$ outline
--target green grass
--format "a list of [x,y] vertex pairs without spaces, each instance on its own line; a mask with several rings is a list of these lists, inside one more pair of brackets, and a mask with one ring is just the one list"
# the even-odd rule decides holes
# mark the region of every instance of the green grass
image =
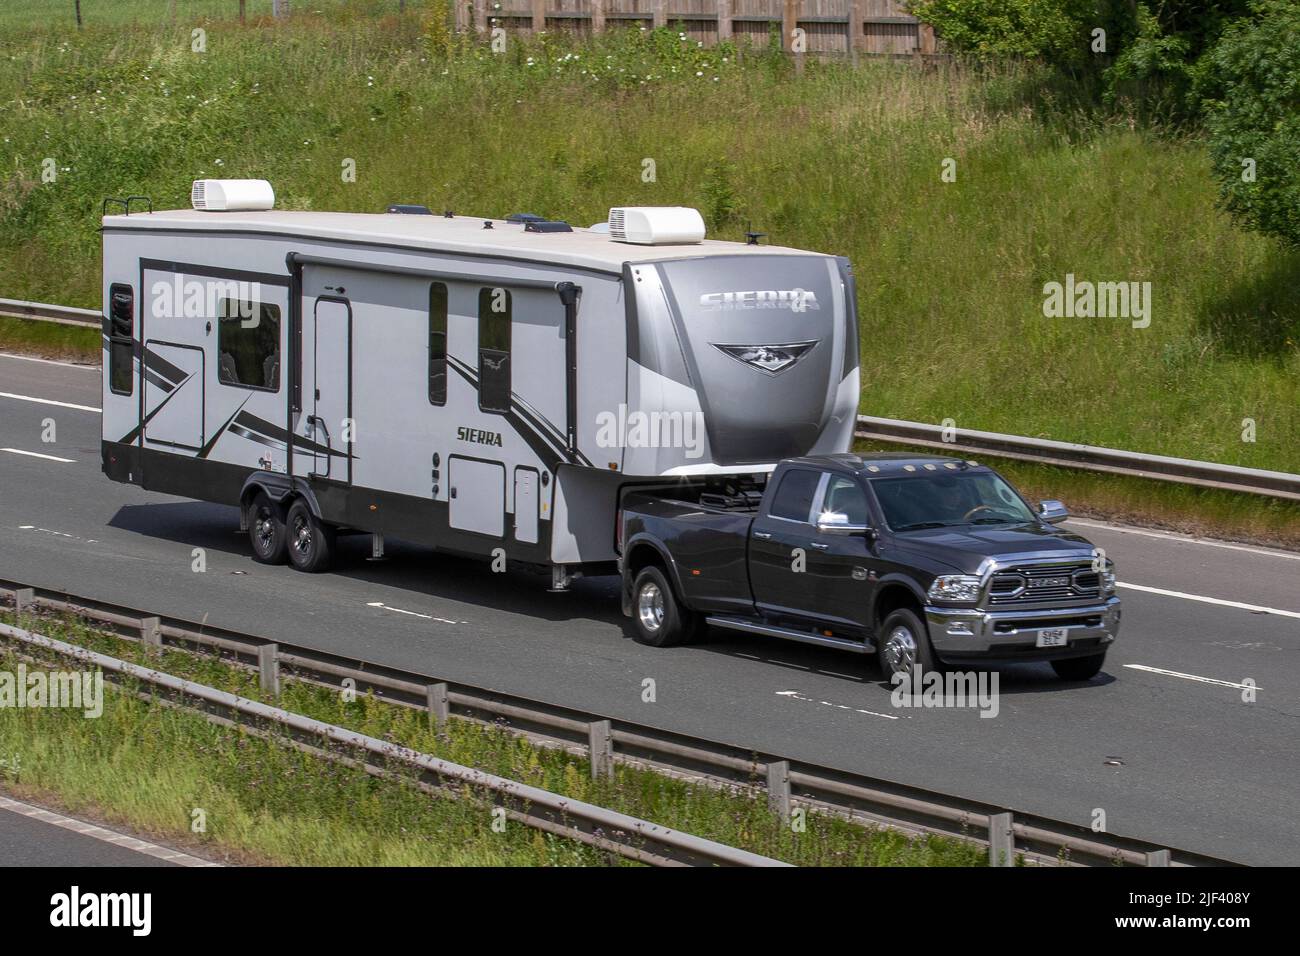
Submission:
[[65,359],[91,364],[99,364],[102,358],[102,337],[99,330],[45,322],[4,317],[0,315],[0,351],[21,352],[46,358]]
[[[116,694],[98,721],[60,711],[0,709],[0,758],[19,757],[19,786],[54,794],[73,810],[92,806],[110,817],[161,835],[187,836],[192,808],[207,809],[210,830],[202,839],[221,849],[281,863],[335,865],[482,863],[541,865],[602,863],[605,855],[568,841],[543,838],[512,822],[505,839],[490,830],[491,812],[478,803],[437,800],[401,784],[305,758],[235,732],[214,728],[203,720]],[[538,747],[502,728],[454,718],[442,732],[433,732],[424,713],[367,696],[347,703],[338,692],[286,679],[279,704],[285,708],[459,763],[799,865],[983,865],[987,854],[971,843],[938,837],[908,838],[894,831],[859,826],[840,818],[808,813],[805,832],[796,832],[768,811],[762,789],[725,790],[619,765],[613,780],[592,781],[588,761],[564,751]],[[67,619],[49,617],[21,624],[40,633],[255,699],[262,699],[255,674],[220,660],[172,650],[150,659],[140,646]],[[13,624],[14,615],[0,612],[0,619]],[[14,669],[0,655],[0,669]]]
[[[1238,228],[1218,209],[1202,142],[1147,131],[1127,117],[1072,107],[1072,95],[1026,68],[974,71],[957,64],[926,70],[890,62],[808,64],[801,78],[763,51],[698,50],[667,30],[644,36],[617,31],[588,46],[514,41],[500,57],[447,34],[445,10],[433,4],[405,17],[368,17],[366,5],[266,26],[210,22],[207,54],[189,52],[189,25],[10,31],[0,41],[0,137],[12,158],[0,173],[0,266],[4,295],[96,307],[100,289],[97,214],[103,196],[148,193],[159,207],[186,206],[190,180],[200,176],[259,176],[275,183],[280,207],[375,211],[396,200],[495,216],[525,209],[587,225],[620,203],[700,206],[713,235],[738,239],[751,223],[774,242],[849,255],[859,276],[864,413],[1020,434],[1289,471],[1300,470],[1300,257]],[[1133,329],[1125,319],[1049,319],[1042,316],[1043,284],[1069,274],[1092,281],[1151,281],[1154,300],[1151,328]],[[57,183],[41,183],[41,162],[48,156],[60,171]],[[941,182],[941,163],[957,160],[957,182]],[[641,182],[644,158],[656,160],[657,182]],[[346,158],[357,161],[357,182],[341,181]],[[1246,417],[1256,422],[1256,442],[1240,439]]]

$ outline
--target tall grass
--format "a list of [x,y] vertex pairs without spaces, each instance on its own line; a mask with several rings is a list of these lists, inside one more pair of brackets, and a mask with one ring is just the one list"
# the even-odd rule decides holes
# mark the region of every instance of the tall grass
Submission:
[[[200,176],[258,176],[274,182],[280,207],[376,211],[396,200],[487,216],[527,210],[588,225],[617,204],[689,204],[702,208],[713,236],[738,239],[751,225],[777,243],[849,255],[859,279],[864,412],[1278,469],[1300,471],[1300,256],[1238,229],[1218,209],[1202,143],[1146,130],[1124,115],[1094,113],[1029,68],[973,71],[957,64],[925,70],[890,62],[809,64],[800,77],[763,50],[700,49],[669,31],[617,31],[587,44],[511,41],[501,56],[448,33],[446,9],[432,4],[404,18],[328,10],[268,26],[209,21],[206,54],[190,52],[190,25],[9,32],[0,41],[0,267],[5,295],[96,307],[99,293],[97,217],[102,196],[145,192],[162,208],[186,205],[189,181]],[[1152,282],[1152,326],[1135,330],[1127,319],[1048,319],[1042,315],[1043,284],[1071,273],[1083,280]],[[41,183],[41,163],[48,156],[60,171],[56,183]],[[941,180],[944,159],[956,160],[956,182]],[[340,177],[347,159],[356,160],[357,182]],[[642,181],[646,158],[655,160],[656,181]],[[1246,418],[1255,421],[1255,442],[1241,440]]]

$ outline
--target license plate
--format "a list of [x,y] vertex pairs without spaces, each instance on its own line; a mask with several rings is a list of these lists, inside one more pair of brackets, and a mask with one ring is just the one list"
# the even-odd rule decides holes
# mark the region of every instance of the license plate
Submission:
[[1068,642],[1068,628],[1054,628],[1052,629],[1043,629],[1038,631],[1036,646],[1040,648],[1065,646]]

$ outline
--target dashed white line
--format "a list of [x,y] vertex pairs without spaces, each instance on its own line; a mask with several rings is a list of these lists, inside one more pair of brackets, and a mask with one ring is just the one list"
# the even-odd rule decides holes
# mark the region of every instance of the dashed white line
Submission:
[[1151,673],[1204,683],[1227,687],[1235,689],[1245,689],[1250,688],[1257,691],[1261,689],[1257,685],[1240,683],[1205,677],[1139,664],[1125,664],[1124,667]]
[[0,452],[5,452],[23,456],[30,457],[64,463],[75,463],[75,460],[46,454],[33,452],[9,447],[2,447]]
[[1300,612],[1279,609],[1239,602],[1209,597],[1153,587],[1121,582],[1117,582],[1117,587],[1198,602],[1262,613],[1300,619]]
[[865,709],[818,699],[807,696],[796,690],[774,692],[779,696],[806,702],[811,702],[837,709],[893,720],[904,719],[910,719],[910,715],[889,714],[872,711]]
[[423,613],[388,606],[383,602],[368,602],[367,606],[433,621],[450,624],[468,624],[468,621],[446,619]]
[[5,392],[0,392],[0,398],[5,398],[85,411],[102,414],[102,408],[77,404]]
[[0,810],[5,810],[68,830],[99,841],[125,847],[139,853],[184,866],[195,867],[218,867],[222,864],[189,855],[180,851],[157,845],[38,807],[0,796]]
[[1082,527],[1106,530],[1124,534],[1130,534],[1187,544],[1193,544],[1248,553],[1263,556],[1294,560],[1300,560],[1300,553],[1237,544],[1192,536],[1134,528],[1126,526],[1071,518],[1067,523]]

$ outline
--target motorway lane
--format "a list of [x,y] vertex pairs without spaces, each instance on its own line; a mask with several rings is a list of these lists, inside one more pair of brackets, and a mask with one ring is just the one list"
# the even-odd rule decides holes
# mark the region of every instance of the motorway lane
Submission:
[[[253,563],[233,509],[163,496],[108,482],[98,472],[98,415],[90,412],[0,398],[0,445],[76,460],[70,464],[0,452],[0,576],[169,613],[462,681],[1087,824],[1096,808],[1105,809],[1110,830],[1256,864],[1300,862],[1300,759],[1294,747],[1300,667],[1300,620],[1125,590],[1125,629],[1102,677],[1086,685],[1062,685],[1044,664],[1001,669],[1000,714],[984,720],[974,711],[895,710],[874,666],[849,654],[718,632],[702,647],[654,650],[628,639],[612,579],[581,580],[570,595],[549,595],[544,577],[520,569],[493,576],[486,566],[389,542],[389,561],[369,563],[366,538],[346,539],[338,572],[314,577]],[[1232,550],[1108,528],[1080,528],[1119,562],[1122,581],[1300,612],[1299,564],[1289,555]],[[0,358],[0,391],[97,407],[98,377],[85,371]],[[1261,687],[1257,704],[1242,703],[1240,690],[1126,667],[1153,667],[1233,683],[1252,677]],[[40,442],[41,421],[51,416],[58,426],[58,442]],[[641,702],[642,681],[656,679],[657,703]],[[207,551],[207,572],[190,570],[195,546]]]
[[168,867],[177,865],[166,860],[47,822],[0,807],[0,867],[32,866],[87,867]]

